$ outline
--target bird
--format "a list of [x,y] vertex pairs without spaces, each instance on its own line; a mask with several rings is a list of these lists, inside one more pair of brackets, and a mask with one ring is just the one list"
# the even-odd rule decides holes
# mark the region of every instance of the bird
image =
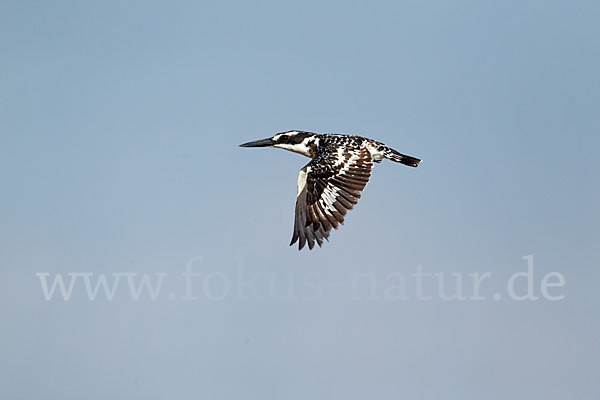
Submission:
[[244,143],[239,147],[252,148],[267,147],[284,149],[311,158],[310,162],[300,170],[298,177],[294,224],[290,247],[298,241],[298,250],[302,250],[307,243],[311,251],[316,244],[321,247],[324,241],[328,241],[332,229],[338,229],[339,225],[343,225],[346,214],[357,204],[362,192],[368,183],[374,163],[380,163],[384,158],[412,167],[417,167],[422,160],[401,153],[377,141],[365,137],[343,134],[320,134],[306,131],[292,130],[278,133],[269,138]]

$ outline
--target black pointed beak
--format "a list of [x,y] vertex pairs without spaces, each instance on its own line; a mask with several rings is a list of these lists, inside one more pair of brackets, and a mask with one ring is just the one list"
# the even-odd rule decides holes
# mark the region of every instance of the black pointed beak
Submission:
[[277,143],[271,138],[266,139],[258,140],[246,143],[240,145],[240,147],[267,147],[272,146]]

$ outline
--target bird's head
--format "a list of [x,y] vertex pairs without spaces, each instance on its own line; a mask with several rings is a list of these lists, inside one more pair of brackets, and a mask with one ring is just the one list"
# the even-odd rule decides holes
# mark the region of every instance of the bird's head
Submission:
[[279,133],[270,138],[258,140],[246,143],[240,145],[240,147],[270,147],[279,148],[302,154],[306,156],[312,157],[318,143],[318,135],[313,133],[301,131],[290,131]]

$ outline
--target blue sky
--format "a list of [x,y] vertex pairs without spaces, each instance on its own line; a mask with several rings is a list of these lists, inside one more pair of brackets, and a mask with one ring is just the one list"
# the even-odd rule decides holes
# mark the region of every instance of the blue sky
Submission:
[[[275,2],[6,2],[0,5],[0,182],[0,309],[4,322],[0,367],[0,397],[65,399],[96,398],[233,398],[300,399],[307,398],[521,399],[598,398],[598,325],[598,167],[600,83],[599,6],[594,2],[525,1]],[[238,144],[293,129],[369,136],[425,161],[416,170],[386,161],[377,167],[361,201],[323,249],[300,252],[287,246],[291,237],[297,173],[309,160],[283,150],[238,148]],[[315,299],[275,299],[273,291],[286,291],[288,277],[298,286],[315,275],[324,282],[344,282],[350,273],[368,273],[377,280],[379,295],[390,273],[410,277],[419,267],[436,274],[491,273],[486,301],[417,301],[395,301],[348,298],[349,283],[338,289],[324,284]],[[130,300],[124,285],[113,301],[88,299],[81,285],[69,300],[45,300],[36,272],[66,275],[70,272],[168,274],[158,299]],[[502,290],[511,275],[527,269],[526,255],[534,255],[536,295],[544,275],[556,271],[564,276],[563,301],[513,301]],[[210,301],[202,287],[208,274],[233,281],[239,270],[274,279],[261,299]],[[181,276],[191,258],[197,257],[196,301],[182,300]],[[490,297],[495,291],[504,295],[498,302]]]

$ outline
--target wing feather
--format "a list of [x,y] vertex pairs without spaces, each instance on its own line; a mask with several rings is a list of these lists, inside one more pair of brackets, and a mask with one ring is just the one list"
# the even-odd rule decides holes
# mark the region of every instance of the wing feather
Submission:
[[307,244],[310,250],[314,248],[315,242],[320,246],[328,239],[332,229],[338,229],[339,225],[344,223],[345,216],[358,202],[364,189],[370,178],[373,164],[370,153],[366,147],[354,147],[342,151],[324,151],[303,168],[300,172],[298,182],[298,194],[296,205],[293,236],[290,245],[297,242],[300,250]]

